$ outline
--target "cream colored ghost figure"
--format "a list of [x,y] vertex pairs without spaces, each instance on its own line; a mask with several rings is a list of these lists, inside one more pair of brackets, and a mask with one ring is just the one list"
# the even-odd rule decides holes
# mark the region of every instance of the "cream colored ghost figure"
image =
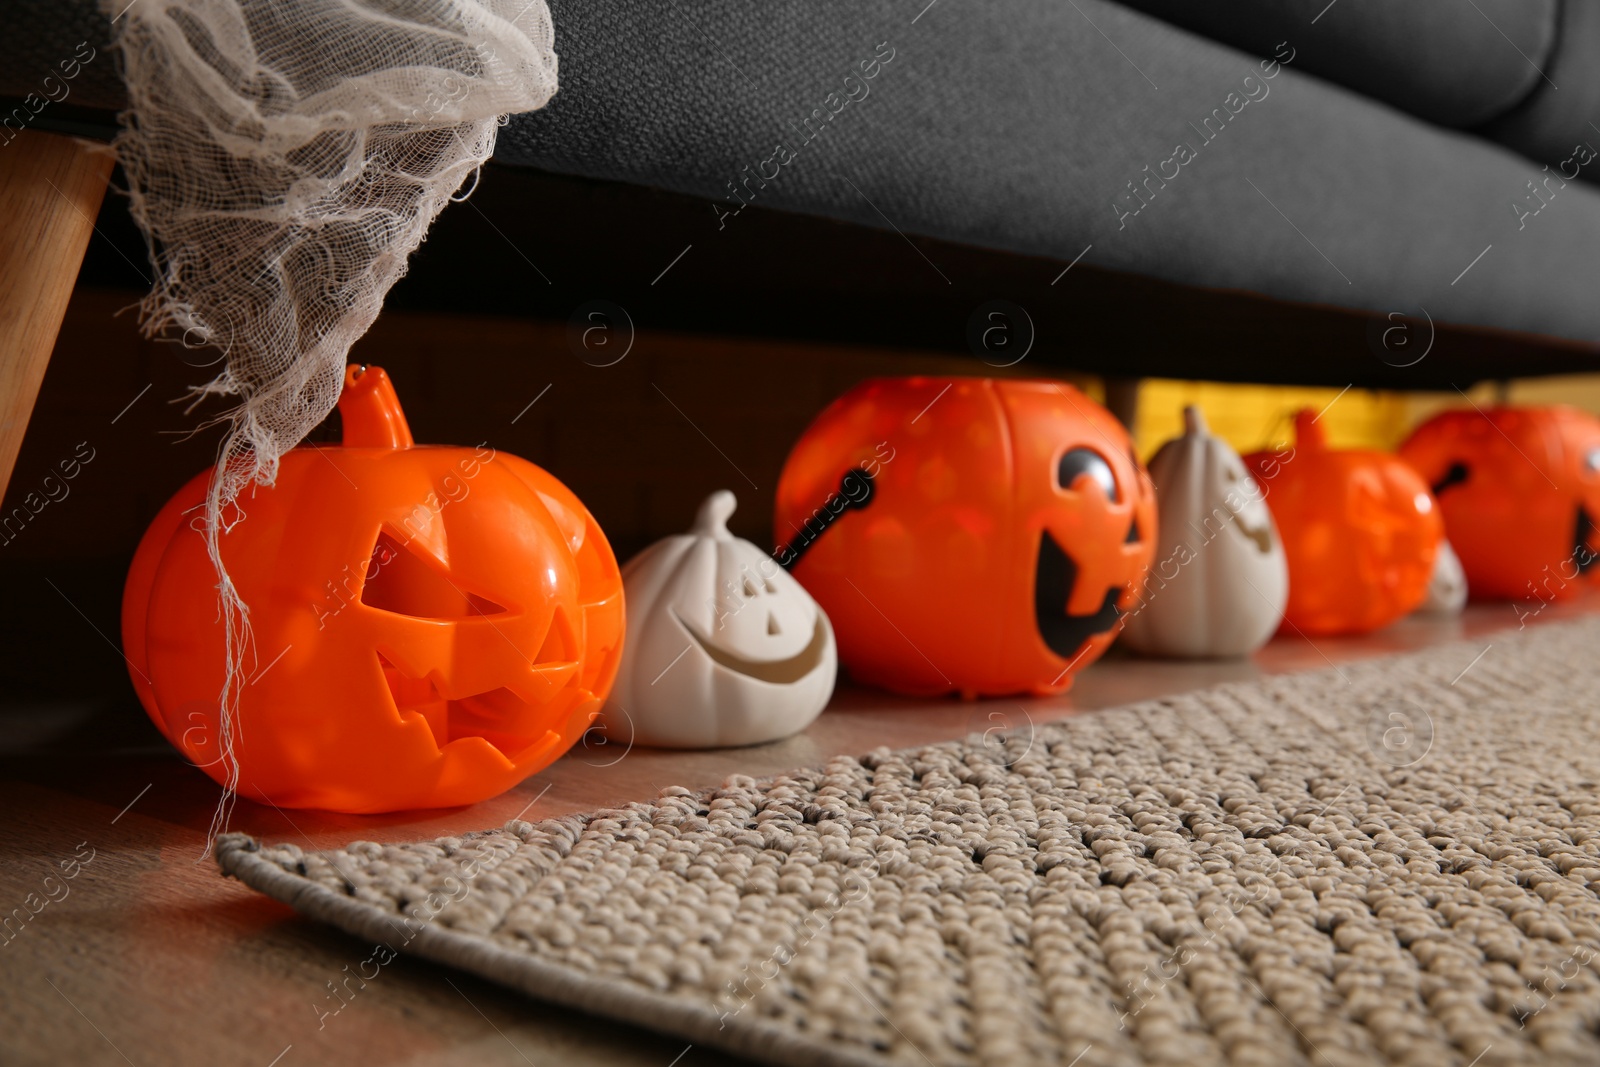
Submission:
[[704,500],[691,531],[652,544],[622,568],[626,608],[626,636],[619,671],[600,721],[609,739],[657,747],[702,748],[748,745],[784,738],[805,728],[819,715],[833,691],[838,659],[831,624],[819,605],[772,557],[750,542],[732,536],[725,525],[737,506],[734,494],[723,489]]
[[1122,640],[1135,650],[1150,655],[1184,658],[1236,657],[1249,654],[1266,642],[1279,627],[1288,596],[1288,568],[1283,548],[1265,497],[1272,487],[1256,482],[1229,444],[1210,434],[1198,407],[1185,408],[1185,434],[1164,444],[1148,466],[1156,488],[1159,529],[1156,557],[1139,601],[1128,612]]
[[1462,613],[1468,598],[1468,585],[1463,566],[1449,542],[1441,541],[1423,603],[1415,610],[1418,614],[1453,615]]

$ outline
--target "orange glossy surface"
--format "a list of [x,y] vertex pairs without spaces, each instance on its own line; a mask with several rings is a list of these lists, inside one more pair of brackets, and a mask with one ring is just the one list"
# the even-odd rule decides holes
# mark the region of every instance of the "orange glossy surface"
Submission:
[[1296,442],[1283,452],[1257,452],[1243,458],[1262,487],[1284,543],[1289,569],[1289,595],[1283,629],[1310,635],[1364,633],[1392,623],[1422,604],[1443,533],[1443,521],[1427,485],[1404,461],[1380,451],[1329,449],[1315,414],[1307,408],[1296,415]]
[[[856,680],[914,696],[958,692],[966,696],[1060,692],[1108,647],[1150,564],[1156,527],[1153,489],[1124,429],[1110,414],[1071,386],[1060,382],[921,377],[871,380],[831,404],[802,435],[785,464],[777,494],[775,531],[786,544],[778,556],[827,611],[835,629],[841,661]],[[861,474],[871,475],[871,496],[862,503]]]
[[1550,600],[1574,595],[1583,584],[1600,584],[1600,535],[1594,526],[1600,517],[1600,419],[1568,406],[1450,410],[1435,416],[1417,428],[1399,451],[1435,490],[1451,542],[1467,575],[1469,596],[1478,599]]
[[[392,386],[382,369],[350,367],[340,405],[346,433],[343,446],[298,448],[283,456],[276,484],[241,499],[246,516],[222,537],[222,558],[249,611],[254,646],[240,691],[235,742],[240,794],[281,806],[373,812],[467,804],[500,794],[552,762],[585,733],[615,675],[623,629],[621,577],[606,539],[583,505],[558,480],[529,462],[491,449],[414,446]],[[210,471],[182,488],[157,516],[138,548],[125,590],[121,627],[134,686],[153,721],[186,758],[219,782],[227,776],[218,715],[225,650],[213,569],[199,528]]]

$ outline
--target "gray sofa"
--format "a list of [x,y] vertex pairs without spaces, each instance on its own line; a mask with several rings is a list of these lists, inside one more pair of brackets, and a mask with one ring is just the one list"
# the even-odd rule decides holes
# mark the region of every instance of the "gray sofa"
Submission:
[[[514,310],[551,315],[608,285],[671,324],[838,334],[962,348],[966,324],[985,298],[1026,308],[1044,358],[1101,372],[1437,387],[1485,378],[1598,368],[1600,244],[1600,4],[1589,0],[1237,0],[1002,0],[978,5],[955,0],[553,0],[562,89],[546,110],[512,118],[496,155],[507,167],[487,180],[476,205],[531,266],[530,247],[574,264],[575,283],[515,301]],[[13,30],[0,43],[0,94],[28,92],[33,68],[83,34],[105,49],[105,26],[86,1],[5,0]],[[88,67],[53,121],[82,124],[119,101],[105,62]],[[1386,322],[1419,323],[1439,349],[1417,365],[1373,342]],[[470,254],[469,222],[447,218],[461,233],[429,241],[417,270],[442,280],[448,256]],[[809,302],[805,314],[780,313],[796,293]],[[510,255],[482,226],[473,237]]]

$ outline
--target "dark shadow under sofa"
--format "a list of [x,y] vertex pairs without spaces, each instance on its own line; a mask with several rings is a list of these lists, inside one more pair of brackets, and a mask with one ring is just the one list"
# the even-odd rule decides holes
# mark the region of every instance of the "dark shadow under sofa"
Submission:
[[[1600,263],[1600,128],[1600,6],[1575,0],[1205,2],[1076,0],[783,2],[552,0],[562,88],[544,111],[512,117],[471,206],[447,212],[390,305],[564,319],[588,299],[610,299],[650,326],[968,350],[973,315],[998,300],[1031,336],[1031,359],[1117,377],[1160,376],[1440,389],[1480,380],[1593,369],[1600,312],[1589,290]],[[9,0],[0,56],[0,91],[32,128],[108,134],[121,97],[107,18],[86,1]],[[64,98],[35,112],[37,81],[83,41],[94,52]]]

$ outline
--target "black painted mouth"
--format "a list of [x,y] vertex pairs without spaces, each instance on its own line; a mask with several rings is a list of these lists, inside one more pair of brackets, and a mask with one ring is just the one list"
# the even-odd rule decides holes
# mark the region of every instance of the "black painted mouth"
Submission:
[[1590,546],[1591,539],[1596,529],[1596,524],[1584,505],[1580,504],[1577,509],[1575,525],[1573,559],[1576,564],[1578,574],[1583,575],[1600,563],[1600,552]]
[[1116,603],[1123,590],[1119,587],[1111,587],[1098,611],[1088,615],[1071,615],[1066,606],[1078,581],[1078,566],[1045,530],[1041,534],[1036,571],[1035,594],[1035,616],[1038,633],[1052,652],[1063,659],[1073,660],[1089,639],[1114,630],[1122,614]]

